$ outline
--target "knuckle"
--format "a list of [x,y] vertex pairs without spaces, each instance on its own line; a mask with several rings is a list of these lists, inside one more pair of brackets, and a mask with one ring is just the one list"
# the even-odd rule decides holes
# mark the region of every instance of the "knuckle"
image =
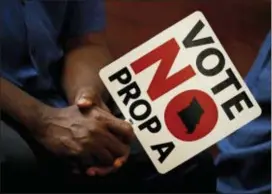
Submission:
[[120,150],[120,154],[117,156],[120,157],[126,156],[129,152],[129,149],[127,148],[122,148],[124,149]]
[[78,130],[74,133],[74,137],[77,139],[83,139],[89,136],[89,130],[85,129],[86,128],[82,128]]
[[102,119],[102,114],[97,110],[93,110],[93,118],[98,121],[101,121]]
[[74,148],[71,152],[72,155],[81,155],[79,154],[83,153],[84,150],[82,146],[77,146],[79,147]]
[[102,128],[98,126],[100,125],[95,125],[95,126],[89,129],[88,134],[89,138],[98,138],[98,137],[102,135],[100,134],[104,131],[100,130],[98,130]]
[[84,152],[84,148],[81,146],[77,146],[79,147],[75,149],[78,154],[83,153]]
[[127,155],[128,154],[130,149],[129,146],[130,145],[125,145],[123,144],[115,148],[115,153],[117,157],[121,157]]
[[83,145],[90,143],[90,138],[86,136],[87,137],[84,137],[80,138],[80,143]]
[[125,122],[123,125],[124,129],[130,133],[133,133],[133,129],[131,125],[129,123]]

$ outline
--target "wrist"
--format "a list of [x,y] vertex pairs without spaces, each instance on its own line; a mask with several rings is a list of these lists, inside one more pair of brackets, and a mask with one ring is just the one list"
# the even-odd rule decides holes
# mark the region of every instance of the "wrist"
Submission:
[[22,90],[15,85],[8,81],[8,80],[1,78],[0,106],[3,111],[17,121],[26,127],[27,130],[32,131],[30,132],[35,131],[40,128],[42,124],[42,120],[45,110],[50,109],[50,107]]
[[50,116],[48,115],[52,115],[52,113],[55,108],[54,108],[42,103],[38,103],[33,109],[35,109],[36,110],[31,112],[34,114],[30,114],[26,124],[28,128],[29,129],[35,134],[39,134],[41,130],[45,129],[47,125],[47,122],[46,122]]

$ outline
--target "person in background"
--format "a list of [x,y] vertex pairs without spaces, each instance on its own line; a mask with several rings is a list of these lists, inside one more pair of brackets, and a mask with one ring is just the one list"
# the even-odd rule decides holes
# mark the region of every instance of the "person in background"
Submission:
[[236,194],[250,193],[254,194],[259,193],[271,193],[271,32],[269,32],[260,50],[257,58],[251,69],[245,79],[246,83],[262,109],[262,115],[257,119],[240,129],[232,135],[219,142],[218,145],[220,152],[215,162],[217,166],[218,170],[217,191],[220,193],[238,193]]
[[[194,192],[215,192],[214,166],[211,157],[205,153],[200,155],[166,175],[158,175],[149,160],[135,140],[131,125],[114,115],[111,111],[109,97],[98,75],[99,70],[104,66],[110,63],[112,59],[106,44],[104,34],[105,19],[103,1],[99,0],[55,1],[0,0],[0,43],[1,87],[0,103],[1,113],[1,170],[2,192],[54,192],[61,191],[68,192],[127,191]],[[131,143],[136,146],[131,150]]]

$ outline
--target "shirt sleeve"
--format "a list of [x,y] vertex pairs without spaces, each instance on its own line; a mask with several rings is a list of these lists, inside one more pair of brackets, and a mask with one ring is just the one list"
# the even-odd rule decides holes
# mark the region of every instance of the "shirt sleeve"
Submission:
[[76,0],[72,1],[68,1],[67,5],[67,9],[64,28],[63,30],[65,38],[69,38],[79,36],[86,34],[90,32],[94,32],[103,30],[105,26],[105,16],[104,1],[102,0]]

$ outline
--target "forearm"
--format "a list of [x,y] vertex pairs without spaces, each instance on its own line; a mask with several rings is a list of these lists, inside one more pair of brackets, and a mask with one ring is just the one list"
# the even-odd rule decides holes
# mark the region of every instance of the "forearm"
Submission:
[[19,122],[24,125],[30,130],[34,130],[35,126],[36,126],[40,125],[39,118],[42,118],[43,110],[45,110],[46,106],[46,105],[31,96],[14,85],[5,79],[1,77],[1,85],[0,106],[1,110]]
[[96,92],[99,96],[103,98],[107,98],[107,94],[103,84],[99,76],[99,70],[103,67],[111,62],[112,58],[106,46],[99,44],[88,44],[83,46],[82,46],[73,50],[67,54],[65,62],[65,67],[63,73],[63,86],[70,104],[73,104],[76,96],[80,90],[86,88],[91,89]]

